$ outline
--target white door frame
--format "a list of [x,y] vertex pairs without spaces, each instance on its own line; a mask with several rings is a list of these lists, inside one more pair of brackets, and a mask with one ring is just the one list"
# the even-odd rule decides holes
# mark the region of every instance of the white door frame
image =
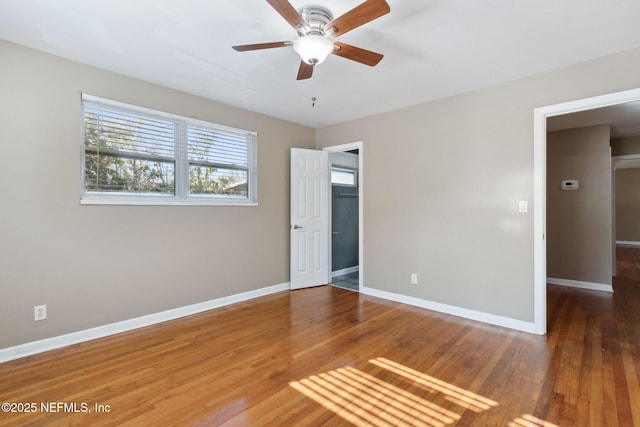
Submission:
[[546,241],[545,237],[546,229],[546,142],[546,123],[548,117],[556,116],[636,101],[640,101],[640,88],[624,91],[547,106],[534,108],[534,332],[540,334],[546,334],[547,330],[546,319],[546,289],[547,285],[546,252]]
[[[358,166],[359,170],[357,175],[358,179],[358,204],[359,226],[358,230],[359,270],[359,279],[358,288],[361,292],[364,283],[363,276],[364,269],[363,256],[363,182],[363,142],[361,141],[356,142],[332,146],[322,148],[324,151],[328,151],[329,153],[350,151],[357,149],[359,154],[358,159]],[[331,225],[331,205],[332,201],[330,196],[329,201],[329,239],[331,239],[332,226]],[[329,253],[328,255],[329,271],[331,274],[331,265],[332,261],[331,244],[329,244]]]

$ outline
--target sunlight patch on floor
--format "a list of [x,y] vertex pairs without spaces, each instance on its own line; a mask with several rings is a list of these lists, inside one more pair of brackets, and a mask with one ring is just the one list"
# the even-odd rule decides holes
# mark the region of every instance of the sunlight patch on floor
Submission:
[[526,414],[518,417],[508,424],[509,427],[560,427],[555,424],[538,418],[530,414]]
[[[432,399],[440,397],[463,408],[457,413],[374,376],[352,367],[345,367],[314,375],[298,381],[289,382],[290,386],[356,426],[413,426],[442,427],[456,423],[466,408],[478,414],[498,406],[498,402],[492,400],[387,359],[381,357],[369,360],[370,363],[400,377],[413,387],[428,393]],[[552,423],[538,418],[530,414],[524,414],[509,422],[508,427],[559,427]]]
[[498,405],[498,403],[492,400],[425,374],[384,358],[378,358],[368,361],[371,363],[405,378],[422,386],[431,392],[439,392],[444,394],[446,399],[466,408],[478,413],[489,409]]
[[[452,424],[460,419],[460,415],[414,394],[355,368],[351,367],[344,367],[291,382],[290,386],[350,422],[358,426],[416,426],[441,427]],[[375,358],[369,362],[408,380],[414,385],[430,393],[437,393],[455,404],[478,413],[498,405],[496,402],[383,358]]]
[[380,380],[357,369],[351,367],[347,367],[312,376],[299,381],[289,383],[293,388],[309,397],[353,424],[360,426],[368,425],[387,426],[419,426],[438,427],[453,423],[460,417],[456,414],[399,388]]

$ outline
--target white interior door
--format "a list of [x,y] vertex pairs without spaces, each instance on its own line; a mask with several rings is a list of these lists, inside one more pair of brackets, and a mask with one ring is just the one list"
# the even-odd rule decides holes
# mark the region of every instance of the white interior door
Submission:
[[290,232],[291,242],[290,246],[291,256],[291,289],[296,289],[327,284],[329,280],[329,267],[328,263],[329,243],[329,190],[328,153],[325,151],[291,148],[291,227]]

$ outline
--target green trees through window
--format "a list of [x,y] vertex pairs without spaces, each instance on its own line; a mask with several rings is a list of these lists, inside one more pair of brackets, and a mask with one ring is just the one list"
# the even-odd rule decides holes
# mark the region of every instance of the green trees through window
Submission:
[[175,170],[174,139],[175,125],[170,122],[156,120],[91,106],[85,106],[85,190],[103,192],[152,193],[164,193],[175,194]]

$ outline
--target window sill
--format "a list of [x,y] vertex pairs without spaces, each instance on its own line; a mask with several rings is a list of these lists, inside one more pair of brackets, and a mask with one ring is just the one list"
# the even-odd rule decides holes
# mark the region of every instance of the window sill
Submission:
[[128,197],[124,196],[112,197],[91,195],[93,196],[83,196],[80,200],[80,205],[115,205],[148,206],[251,206],[258,206],[258,203],[250,200],[237,199],[231,198],[227,199],[219,198],[199,198],[195,197],[187,199],[179,199],[174,197],[152,196],[134,196]]

